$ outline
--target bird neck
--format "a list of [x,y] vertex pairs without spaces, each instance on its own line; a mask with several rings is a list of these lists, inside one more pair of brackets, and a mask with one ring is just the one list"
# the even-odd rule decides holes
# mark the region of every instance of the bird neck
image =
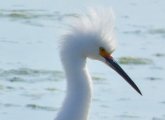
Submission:
[[[86,58],[79,57],[75,57],[77,58],[76,60],[74,56],[74,60],[68,56],[67,61],[63,62],[64,67],[66,76],[67,78],[67,94],[62,108],[61,111],[57,117],[57,119],[55,120],[87,120],[88,118],[88,114],[91,101],[92,88],[91,83],[91,78],[88,73],[88,71],[86,67]],[[71,59],[68,59],[69,58]]]

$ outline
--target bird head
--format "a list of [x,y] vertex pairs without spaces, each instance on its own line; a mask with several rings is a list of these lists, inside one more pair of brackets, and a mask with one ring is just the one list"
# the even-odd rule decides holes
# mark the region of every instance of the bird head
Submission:
[[85,58],[89,58],[101,61],[108,65],[124,78],[138,93],[142,95],[139,89],[136,85],[132,80],[119,65],[114,59],[112,56],[113,51],[114,51],[116,46],[116,42],[114,32],[114,17],[113,13],[111,9],[103,9],[99,10],[93,9],[94,10],[90,10],[89,14],[78,18],[77,19],[71,26],[71,30],[64,36],[64,40],[62,49],[65,53],[69,53],[73,56],[81,57]]

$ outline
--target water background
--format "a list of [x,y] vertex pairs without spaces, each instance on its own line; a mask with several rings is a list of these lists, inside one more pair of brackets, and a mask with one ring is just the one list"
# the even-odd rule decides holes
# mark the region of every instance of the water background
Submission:
[[93,78],[94,90],[93,102],[90,114],[90,120],[146,120],[165,120],[165,79],[164,75],[165,65],[164,63],[165,59],[165,15],[165,0],[147,0],[141,1],[137,0],[131,1],[133,0],[107,0],[103,1],[95,0],[84,0],[80,1],[70,0],[39,0],[31,1],[13,0],[11,1],[7,0],[0,3],[0,120],[53,120],[55,117],[62,103],[65,93],[65,78],[59,57],[58,44],[62,33],[67,29],[68,21],[84,13],[89,7],[112,7],[116,15],[116,32],[118,43],[118,47],[113,56],[119,61],[122,66],[137,84],[143,93],[142,97],[137,94],[123,79],[105,65],[99,62],[89,60],[88,65]]

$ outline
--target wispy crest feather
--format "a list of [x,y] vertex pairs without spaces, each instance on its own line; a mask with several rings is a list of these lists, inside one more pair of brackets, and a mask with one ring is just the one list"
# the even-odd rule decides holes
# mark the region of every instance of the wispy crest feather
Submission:
[[[113,52],[116,46],[115,42],[114,29],[114,15],[112,9],[98,8],[100,9],[90,9],[88,13],[89,14],[86,14],[76,18],[72,23],[70,26],[71,29],[63,36],[64,38],[62,43],[62,47],[64,48],[71,47],[75,47],[78,45],[75,43],[78,43],[82,45],[86,40],[86,44],[90,44],[89,42],[90,42],[96,46],[99,45],[98,48],[101,47],[105,47],[106,50],[110,52]],[[87,42],[88,40],[88,43]]]
[[100,9],[90,9],[88,14],[81,16],[76,20],[75,20],[73,25],[71,26],[72,28],[72,34],[80,34],[80,33],[88,35],[93,33],[94,34],[100,36],[102,38],[106,38],[104,39],[108,40],[108,38],[113,36],[114,24],[114,18],[115,20],[114,14],[112,10],[113,9],[98,8]]

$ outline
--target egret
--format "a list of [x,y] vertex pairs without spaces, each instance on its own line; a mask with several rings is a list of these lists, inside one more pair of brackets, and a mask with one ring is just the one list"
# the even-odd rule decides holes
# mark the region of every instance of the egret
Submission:
[[77,18],[71,26],[71,29],[65,34],[61,43],[60,51],[60,55],[64,70],[66,75],[67,81],[67,91],[65,99],[62,107],[57,116],[55,120],[87,120],[92,96],[92,80],[87,68],[86,64],[87,58],[88,58],[100,61],[108,65],[125,79],[141,96],[142,94],[139,89],[136,85],[131,79],[117,63],[112,56],[112,53],[115,49],[116,43],[115,45],[114,24],[114,15],[111,9],[101,10],[94,9],[89,11],[89,13],[83,16]]

